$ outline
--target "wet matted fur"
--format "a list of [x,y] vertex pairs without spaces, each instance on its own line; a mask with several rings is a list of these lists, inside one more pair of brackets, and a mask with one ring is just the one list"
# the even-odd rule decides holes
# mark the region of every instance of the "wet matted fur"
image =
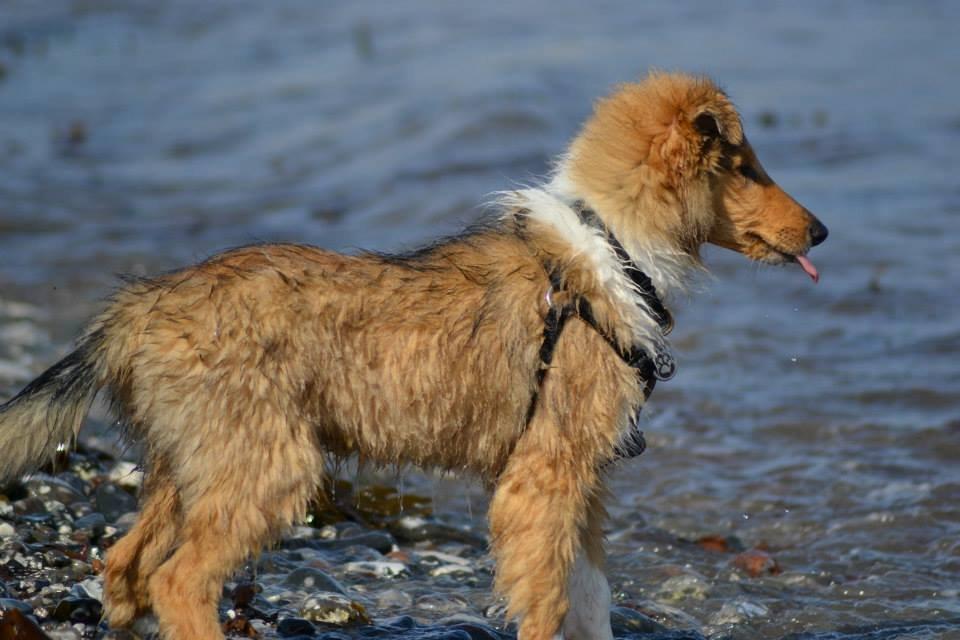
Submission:
[[644,399],[644,384],[595,328],[574,316],[560,335],[549,370],[540,383],[540,348],[549,304],[562,305],[575,295],[589,301],[597,324],[619,347],[651,346],[665,338],[604,235],[579,219],[572,203],[584,203],[609,227],[661,294],[669,296],[700,266],[699,247],[709,241],[771,264],[796,261],[814,278],[817,272],[804,254],[827,235],[825,227],[770,180],[744,137],[740,118],[725,94],[708,79],[677,74],[654,74],[601,100],[545,185],[504,194],[496,222],[406,256],[343,255],[307,246],[276,244],[235,249],[171,274],[127,285],[89,326],[74,351],[0,408],[0,479],[11,479],[50,458],[60,444],[74,440],[92,400],[101,389],[109,394],[130,436],[144,444],[146,477],[139,520],[108,553],[104,591],[110,625],[121,627],[153,610],[166,640],[210,640],[222,637],[216,612],[223,582],[235,568],[303,515],[307,503],[325,483],[324,459],[356,454],[380,464],[406,463],[475,473],[495,488],[489,514],[498,591],[506,595],[522,640],[611,638],[602,538],[604,470]]

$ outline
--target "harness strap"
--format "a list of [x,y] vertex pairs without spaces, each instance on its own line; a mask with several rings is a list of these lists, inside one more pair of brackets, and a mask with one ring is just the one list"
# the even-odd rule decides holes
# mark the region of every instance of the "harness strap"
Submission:
[[[525,425],[529,425],[538,404],[540,391],[553,360],[557,344],[568,319],[573,316],[580,318],[599,334],[622,360],[634,370],[643,387],[644,401],[650,397],[658,379],[669,379],[675,372],[675,363],[665,343],[659,341],[653,358],[641,345],[635,344],[626,349],[598,323],[588,299],[581,295],[575,295],[567,304],[558,307],[552,303],[551,292],[563,290],[563,283],[557,271],[546,265],[551,285],[547,293],[548,309],[544,322],[543,340],[539,352],[540,365],[536,373],[537,384],[527,412]],[[621,243],[592,210],[588,209],[581,200],[571,205],[583,223],[601,231],[619,259],[626,274],[632,281],[665,336],[673,327],[672,316],[662,303],[650,278],[637,266]],[[615,452],[615,457],[634,457],[646,450],[642,432],[637,427],[639,409],[632,421],[630,431]],[[521,234],[525,231],[524,218],[527,212],[521,209],[515,216]]]
[[577,213],[583,223],[602,232],[613,249],[623,267],[626,274],[633,282],[647,306],[653,313],[664,334],[669,334],[673,327],[673,318],[657,294],[655,286],[649,276],[639,268],[621,243],[594,211],[586,207],[584,201],[575,201],[572,206],[573,210]]

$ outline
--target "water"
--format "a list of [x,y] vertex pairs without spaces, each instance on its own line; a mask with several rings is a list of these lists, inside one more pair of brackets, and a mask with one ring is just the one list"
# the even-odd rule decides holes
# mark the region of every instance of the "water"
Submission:
[[[400,249],[451,231],[474,218],[486,194],[542,176],[588,112],[591,99],[653,67],[707,72],[719,80],[741,107],[751,140],[772,176],[830,227],[831,238],[811,254],[824,277],[815,288],[798,269],[761,269],[723,251],[707,252],[715,279],[678,309],[675,339],[682,367],[676,380],[659,386],[646,415],[649,450],[613,475],[610,576],[618,601],[707,634],[770,638],[884,625],[886,637],[942,637],[960,633],[960,366],[960,307],[956,275],[960,266],[960,190],[956,177],[960,144],[960,47],[956,46],[960,8],[951,2],[672,3],[669,7],[629,2],[471,5],[432,3],[188,2],[4,0],[0,12],[0,384],[9,393],[57,356],[111,288],[116,272],[151,273],[202,258],[219,249],[256,240],[297,240],[334,248]],[[764,545],[783,572],[753,579],[732,568],[733,553],[710,551],[692,542],[706,535],[735,536],[747,549]],[[465,611],[476,613],[489,598],[484,582],[457,586]],[[451,519],[466,517],[466,501],[455,488],[438,506]],[[483,531],[482,500],[474,494],[472,526]],[[427,479],[410,476],[407,491],[431,492]],[[678,575],[696,588],[670,593]]]

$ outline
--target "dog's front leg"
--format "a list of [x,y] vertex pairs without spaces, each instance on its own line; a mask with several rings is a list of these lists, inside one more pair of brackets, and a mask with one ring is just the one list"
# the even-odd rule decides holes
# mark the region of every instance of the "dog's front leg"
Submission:
[[562,626],[564,640],[613,640],[610,621],[611,592],[603,569],[604,563],[603,535],[601,526],[606,514],[599,496],[594,496],[589,507],[587,527],[582,532],[580,551],[577,556],[572,573],[569,579],[568,592],[570,607]]
[[[587,551],[580,545],[584,534],[597,528],[590,525],[591,505],[598,489],[596,472],[581,462],[573,451],[564,451],[563,443],[554,442],[554,450],[547,452],[520,443],[501,476],[491,504],[490,519],[494,553],[497,563],[496,588],[509,599],[508,614],[520,619],[519,640],[553,640],[559,637],[572,606],[576,608],[566,640],[603,640],[609,637],[608,612],[600,612],[600,608],[608,608],[609,590],[596,592],[599,586],[607,587],[598,568],[586,554],[579,567],[576,560]],[[582,609],[583,602],[571,602],[572,598],[589,597],[588,609]],[[604,625],[606,630],[592,635]]]

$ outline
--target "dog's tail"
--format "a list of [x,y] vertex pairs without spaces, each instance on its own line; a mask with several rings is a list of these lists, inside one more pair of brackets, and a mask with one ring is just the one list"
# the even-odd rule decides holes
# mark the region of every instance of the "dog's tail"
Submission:
[[5,483],[52,460],[61,446],[71,446],[77,436],[83,421],[104,379],[101,363],[104,334],[102,328],[83,336],[74,351],[49,368],[6,403],[0,406],[0,483]]

